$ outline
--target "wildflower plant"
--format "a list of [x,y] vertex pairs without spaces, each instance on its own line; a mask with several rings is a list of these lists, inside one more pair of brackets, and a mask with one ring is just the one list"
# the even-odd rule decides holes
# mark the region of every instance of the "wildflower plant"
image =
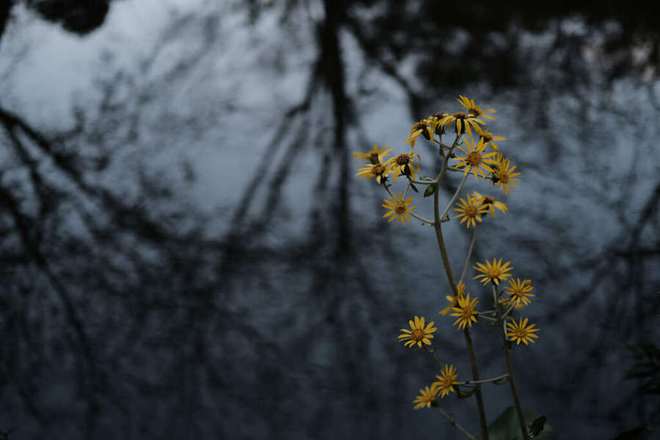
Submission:
[[[524,414],[513,372],[512,350],[537,342],[539,329],[521,314],[536,298],[532,280],[514,276],[512,263],[499,256],[473,263],[471,259],[479,228],[486,222],[492,221],[497,214],[508,214],[508,205],[493,195],[475,191],[468,193],[465,187],[474,183],[483,187],[480,191],[498,191],[506,196],[518,183],[520,171],[506,156],[499,144],[507,139],[487,130],[486,122],[495,119],[495,110],[482,108],[472,99],[460,95],[458,101],[462,109],[453,113],[434,113],[414,123],[407,137],[408,150],[390,157],[393,148],[375,145],[369,151],[353,153],[355,158],[364,161],[357,174],[380,185],[387,194],[383,202],[384,218],[390,222],[397,220],[404,225],[414,219],[433,228],[447,280],[451,289],[439,314],[441,318],[452,319],[457,332],[462,333],[470,366],[469,379],[458,379],[463,376],[454,365],[444,363],[434,381],[422,388],[413,402],[414,409],[436,408],[468,439],[520,438],[525,439],[545,437],[548,431],[542,432],[545,419],[527,420],[529,413]],[[481,379],[472,332],[474,326],[485,324],[500,335],[505,371],[496,377]],[[404,347],[439,355],[432,345],[439,340],[435,323],[422,316],[414,316],[397,337]],[[480,436],[475,436],[460,424],[438,402],[452,395],[462,398],[475,396],[480,426]],[[471,235],[461,272],[455,272],[451,264],[442,225],[454,220]],[[508,383],[514,409],[506,412],[489,427],[487,420],[482,387]],[[419,177],[421,156],[414,149],[420,138],[430,143],[440,157],[439,168],[433,177]],[[442,205],[440,188],[450,172],[460,176],[460,183],[451,197]],[[414,196],[433,199],[433,219],[424,218],[415,211]],[[515,417],[516,432],[499,435],[495,432],[504,415]],[[393,192],[394,186],[402,186],[404,191]]]

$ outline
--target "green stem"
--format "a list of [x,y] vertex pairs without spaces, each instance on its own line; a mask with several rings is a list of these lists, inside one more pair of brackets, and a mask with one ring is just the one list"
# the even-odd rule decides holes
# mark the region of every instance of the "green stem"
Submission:
[[441,408],[438,408],[438,409],[444,417],[448,420],[451,425],[462,433],[467,439],[472,440],[478,440],[470,433],[461,425],[457,422],[456,421],[454,417],[447,412]]
[[[439,248],[446,275],[454,295],[458,296],[457,289],[446,248],[442,231],[442,223],[440,214],[439,197],[440,190],[439,186],[446,172],[449,157],[460,140],[460,136],[456,136],[451,148],[444,157],[441,170],[436,179],[438,187],[434,194],[434,227]],[[478,409],[480,424],[481,440],[489,440],[487,426],[487,422],[480,385],[476,386],[475,397]],[[472,378],[476,381],[480,380],[478,366],[472,340],[469,329],[465,329],[464,333],[472,372]]]
[[[481,436],[482,440],[488,440],[489,438],[487,423],[482,393],[481,392],[481,386],[478,384],[475,392],[475,397],[477,404],[479,415]],[[472,372],[473,381],[479,381],[480,377],[476,357],[473,346],[473,344],[469,329],[466,328],[464,332],[466,343],[468,350],[469,359]]]
[[494,377],[486,379],[482,379],[477,381],[473,380],[464,381],[460,381],[459,380],[458,385],[468,385],[481,384],[488,383],[497,382],[509,377],[508,373],[506,373],[501,375]]
[[460,281],[462,282],[465,278],[473,250],[476,240],[476,228],[472,231],[471,235],[471,239],[463,266],[463,268],[459,282]]
[[506,370],[509,376],[509,382],[512,396],[517,414],[521,432],[523,439],[528,439],[529,435],[518,393],[516,384],[514,379],[510,345],[506,337],[506,330],[502,319],[501,308],[498,299],[497,287],[493,286],[493,299],[495,303],[495,309],[497,313],[497,318],[502,325],[502,335],[503,347],[505,358]]
[[468,175],[467,173],[464,173],[463,177],[456,191],[448,203],[443,212],[440,216],[440,218],[444,218],[448,213],[451,207],[452,206],[462,190],[464,186],[467,179]]

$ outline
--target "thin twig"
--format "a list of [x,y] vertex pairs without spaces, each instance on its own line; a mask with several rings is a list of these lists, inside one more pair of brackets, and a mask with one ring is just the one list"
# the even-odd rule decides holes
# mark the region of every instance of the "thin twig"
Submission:
[[472,231],[471,235],[471,239],[463,266],[463,268],[460,279],[459,281],[462,282],[465,278],[473,250],[476,240],[476,228]]
[[457,189],[445,208],[443,212],[440,217],[443,218],[447,215],[451,207],[459,195],[463,188],[467,179],[468,175],[468,173],[464,173],[463,177]]
[[454,417],[447,412],[441,408],[438,407],[438,409],[441,413],[448,421],[452,426],[461,432],[464,436],[470,440],[477,440],[477,438],[467,431],[463,426],[458,423]]
[[461,385],[466,385],[481,384],[488,383],[497,382],[509,377],[509,373],[505,373],[503,374],[492,378],[477,380],[460,381],[456,384]]

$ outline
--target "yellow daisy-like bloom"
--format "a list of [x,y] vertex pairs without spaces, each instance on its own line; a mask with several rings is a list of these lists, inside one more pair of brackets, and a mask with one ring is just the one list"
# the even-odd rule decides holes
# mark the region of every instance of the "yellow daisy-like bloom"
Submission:
[[461,224],[465,224],[469,228],[474,228],[477,224],[482,222],[482,216],[488,212],[488,206],[484,204],[481,198],[472,196],[460,199],[457,206],[454,210],[458,217]]
[[435,387],[431,386],[432,387],[426,386],[420,390],[418,395],[413,402],[414,406],[414,409],[430,408],[438,396],[438,391]]
[[500,212],[504,213],[508,212],[508,206],[504,203],[498,200],[491,196],[487,196],[477,192],[472,192],[471,197],[479,200],[482,206],[486,208],[486,212],[493,217],[498,209]]
[[389,222],[396,220],[404,224],[410,221],[413,212],[416,206],[412,206],[413,201],[413,197],[404,198],[403,193],[397,193],[392,197],[384,200],[384,202],[382,206],[388,210],[384,215],[384,218],[387,218]]
[[477,105],[475,100],[459,95],[458,101],[469,113],[475,117],[493,120],[495,119],[494,112],[495,114],[496,110],[491,108],[487,109],[483,109],[478,105]]
[[478,132],[480,138],[484,140],[484,142],[494,150],[497,151],[499,150],[499,142],[507,140],[505,136],[495,135],[484,127],[479,127]]
[[539,329],[533,324],[529,324],[527,318],[522,318],[517,322],[515,320],[506,323],[507,330],[506,334],[509,340],[519,345],[523,344],[527,345],[534,342],[538,337],[537,333]]
[[453,124],[457,134],[472,134],[472,130],[477,128],[480,124],[484,124],[484,121],[479,119],[468,113],[462,112],[457,112],[444,116],[439,122],[439,124],[444,127],[449,126]]
[[457,318],[454,323],[459,329],[464,330],[472,326],[473,323],[477,322],[477,312],[476,307],[478,303],[478,298],[471,298],[469,294],[468,295],[457,298],[457,306],[451,309],[451,315]]
[[357,159],[369,161],[372,164],[376,164],[380,163],[384,161],[385,157],[387,157],[392,150],[392,148],[380,147],[375,143],[370,150],[366,152],[353,152],[353,157]]
[[410,329],[401,329],[401,333],[397,338],[407,347],[412,347],[416,345],[421,348],[425,345],[430,347],[433,337],[433,333],[437,332],[437,328],[432,321],[425,325],[425,318],[423,317],[414,316],[414,318],[408,322]]
[[531,298],[535,296],[533,292],[534,288],[531,280],[529,279],[522,280],[518,278],[508,280],[508,285],[505,289],[505,291],[510,297],[505,299],[506,304],[511,304],[516,309],[520,309],[530,304],[531,302]]
[[368,164],[364,166],[358,170],[357,176],[362,177],[368,179],[375,179],[378,184],[381,184],[385,182],[392,171],[390,167],[386,164],[380,163],[374,164]]
[[416,179],[416,174],[419,170],[420,166],[417,162],[419,158],[413,151],[406,153],[402,153],[388,160],[388,164],[393,171],[393,180],[400,176],[407,176],[413,179]]
[[456,296],[448,295],[446,297],[448,303],[447,307],[446,307],[439,312],[440,315],[445,316],[449,315],[451,309],[457,306],[458,302],[457,298],[465,295],[465,284],[461,281],[456,285],[457,294]]
[[494,258],[491,262],[487,261],[483,263],[478,263],[474,266],[476,270],[482,274],[475,276],[483,285],[485,285],[491,282],[498,286],[500,282],[511,277],[512,266],[510,262],[505,262],[501,259]]
[[464,169],[465,175],[471,172],[476,176],[485,176],[486,173],[494,173],[495,171],[490,165],[495,163],[494,157],[497,153],[493,152],[485,152],[486,145],[482,138],[475,144],[474,140],[470,137],[465,139],[466,148],[459,147],[459,149],[465,153],[464,156],[456,158],[457,162],[454,166]]
[[440,375],[436,375],[436,381],[432,385],[433,388],[434,386],[442,398],[446,397],[449,394],[456,391],[454,385],[458,384],[458,379],[457,372],[456,368],[452,365],[445,365],[442,369]]
[[407,145],[408,144],[413,148],[414,148],[416,141],[419,136],[424,136],[424,138],[428,140],[432,140],[439,125],[439,118],[436,116],[430,116],[414,123],[411,128],[410,132],[406,140]]
[[509,193],[511,189],[517,185],[520,174],[517,170],[517,167],[511,164],[510,160],[504,158],[502,154],[498,152],[492,167],[493,170],[491,178],[494,184],[502,189],[505,194]]

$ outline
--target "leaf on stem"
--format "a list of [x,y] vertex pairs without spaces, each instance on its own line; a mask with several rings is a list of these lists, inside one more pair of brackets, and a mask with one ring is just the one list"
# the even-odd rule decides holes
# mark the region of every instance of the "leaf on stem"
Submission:
[[428,197],[432,196],[435,192],[437,188],[437,183],[434,183],[427,186],[424,192],[424,197]]
[[[522,440],[517,414],[514,407],[511,406],[504,410],[488,428],[489,436],[490,440]],[[546,417],[536,415],[533,411],[524,410],[525,419],[532,422],[528,426],[530,437],[535,440],[554,440],[554,436],[552,428],[546,421]]]

